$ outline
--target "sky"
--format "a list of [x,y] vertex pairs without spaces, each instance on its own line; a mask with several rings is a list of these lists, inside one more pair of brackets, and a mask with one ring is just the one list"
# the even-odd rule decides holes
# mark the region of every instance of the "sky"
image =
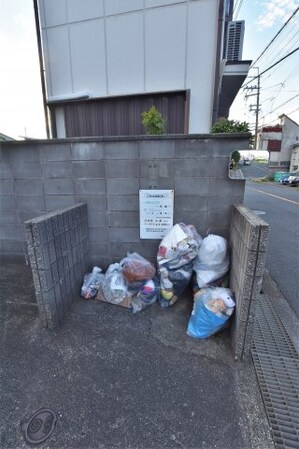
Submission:
[[[0,0],[0,55],[1,59],[0,82],[0,132],[15,138],[27,137],[42,138],[46,137],[39,67],[36,35],[32,0]],[[271,40],[299,5],[298,0],[235,0],[236,20],[245,20],[245,34],[243,52],[243,59],[254,60],[259,56]],[[299,51],[261,77],[260,125],[273,124],[278,123],[278,116],[283,113],[287,114],[293,120],[299,123]],[[253,76],[262,71],[294,49],[299,46],[299,11],[278,38],[256,65],[249,74]],[[255,115],[249,112],[250,106],[256,104],[256,97],[250,97],[245,100],[244,96],[251,91],[241,90],[230,110],[230,118],[248,122],[254,127]]]
[[[255,61],[299,6],[299,0],[235,0],[235,11],[239,13],[233,20],[245,20],[245,32],[243,50],[243,59],[252,60],[254,65],[248,76],[256,76],[299,46],[299,11],[294,16],[260,59]],[[278,115],[285,114],[299,124],[299,50],[272,69],[260,77],[260,101],[259,126],[266,125],[274,125],[279,122]],[[256,96],[252,96],[245,99],[246,94],[256,93],[256,90],[246,90],[241,89],[230,110],[230,118],[249,122],[254,130],[255,114],[249,111],[251,105],[251,109],[256,109]],[[257,86],[257,80],[253,80],[247,87]],[[248,77],[244,83],[249,82]],[[240,10],[237,5],[241,5]]]
[[1,59],[0,80],[0,132],[15,138],[22,136],[41,138],[46,137],[41,87],[33,5],[33,0],[0,0],[0,55]]

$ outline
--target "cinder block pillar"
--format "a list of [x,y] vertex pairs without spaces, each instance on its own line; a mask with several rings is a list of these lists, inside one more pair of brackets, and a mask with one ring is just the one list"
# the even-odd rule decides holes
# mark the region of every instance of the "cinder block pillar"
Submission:
[[25,222],[27,243],[37,302],[41,321],[45,327],[53,328],[57,326],[70,309],[74,301],[78,298],[83,277],[87,270],[88,266],[89,239],[88,232],[87,204],[80,204],[73,207],[53,212]]
[[232,342],[234,355],[236,360],[248,360],[250,357],[257,297],[261,290],[266,258],[266,253],[269,225],[263,220],[250,210],[242,205],[234,205],[230,234],[231,261],[230,280],[230,286],[236,297],[236,308],[232,331]]

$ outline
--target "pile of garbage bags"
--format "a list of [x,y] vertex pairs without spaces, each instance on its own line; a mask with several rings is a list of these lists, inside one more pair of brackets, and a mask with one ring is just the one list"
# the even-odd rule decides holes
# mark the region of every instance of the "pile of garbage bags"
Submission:
[[101,268],[97,267],[93,268],[92,272],[86,275],[81,289],[81,295],[86,299],[97,297],[97,298],[116,305],[132,308],[135,313],[150,305],[157,300],[159,292],[159,286],[155,267],[147,260],[137,253],[130,253],[118,263],[111,264],[108,268],[105,274],[103,274]]
[[132,308],[134,313],[138,312],[157,301],[162,308],[172,307],[192,280],[194,296],[193,310],[188,325],[187,334],[195,338],[207,338],[225,327],[233,313],[235,305],[232,292],[228,288],[229,257],[227,241],[223,237],[211,234],[204,238],[199,235],[193,225],[178,223],[170,229],[160,243],[157,255],[157,271],[154,265],[137,253],[130,253],[118,263],[111,264],[104,275],[101,268],[95,266],[90,274],[85,275],[80,295],[87,299],[96,297],[110,303]]

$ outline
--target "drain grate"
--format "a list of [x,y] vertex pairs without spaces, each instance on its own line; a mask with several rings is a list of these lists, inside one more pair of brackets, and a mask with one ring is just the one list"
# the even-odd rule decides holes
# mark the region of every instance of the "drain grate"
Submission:
[[280,449],[299,449],[299,356],[274,306],[266,297],[263,297],[257,304],[256,316],[253,340],[252,355],[262,395],[276,447]]

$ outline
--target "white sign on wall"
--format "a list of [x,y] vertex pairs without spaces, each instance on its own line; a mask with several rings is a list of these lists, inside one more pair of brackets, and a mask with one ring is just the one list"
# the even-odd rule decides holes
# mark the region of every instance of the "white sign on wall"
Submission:
[[174,196],[174,190],[139,190],[139,197],[140,221],[140,239],[162,239],[170,228],[172,228],[173,224]]

